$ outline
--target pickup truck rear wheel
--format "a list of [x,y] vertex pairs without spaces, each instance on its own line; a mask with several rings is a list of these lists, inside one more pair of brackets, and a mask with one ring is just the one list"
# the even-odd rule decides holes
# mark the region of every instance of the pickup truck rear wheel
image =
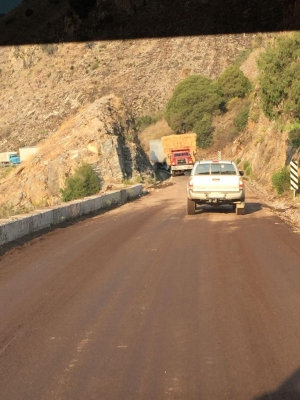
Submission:
[[188,199],[187,200],[187,214],[190,215],[194,215],[195,213],[196,208],[196,204],[195,201]]

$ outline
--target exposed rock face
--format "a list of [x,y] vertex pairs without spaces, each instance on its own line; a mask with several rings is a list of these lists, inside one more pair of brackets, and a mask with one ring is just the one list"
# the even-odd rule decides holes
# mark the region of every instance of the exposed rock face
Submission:
[[10,203],[13,207],[18,208],[60,203],[60,188],[64,187],[66,177],[70,176],[78,166],[84,162],[92,165],[104,185],[121,183],[126,179],[133,179],[139,176],[152,176],[152,167],[147,157],[139,144],[134,127],[134,120],[119,98],[114,95],[108,95],[96,101],[82,110],[62,125],[55,134],[45,141],[39,151],[32,159],[25,162],[12,173],[5,181],[0,184],[0,192],[3,193],[0,203]]

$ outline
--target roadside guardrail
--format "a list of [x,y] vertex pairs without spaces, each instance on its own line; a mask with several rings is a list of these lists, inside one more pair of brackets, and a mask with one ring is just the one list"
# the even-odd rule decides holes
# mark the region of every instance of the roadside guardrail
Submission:
[[0,220],[0,245],[13,241],[30,234],[53,226],[80,216],[89,214],[96,211],[108,208],[115,205],[120,205],[125,203],[129,200],[139,197],[142,193],[142,184],[138,184],[127,188],[99,195],[90,196],[82,199],[65,203],[59,206],[49,207],[44,209],[36,210],[28,214],[21,215],[17,215],[5,220]]

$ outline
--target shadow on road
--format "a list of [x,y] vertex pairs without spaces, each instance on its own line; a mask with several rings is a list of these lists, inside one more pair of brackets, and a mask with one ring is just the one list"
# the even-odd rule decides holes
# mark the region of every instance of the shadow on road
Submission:
[[262,210],[263,207],[261,203],[251,202],[247,203],[246,204],[245,214],[251,214],[259,211]]
[[282,385],[281,385],[273,392],[268,392],[258,397],[256,397],[252,400],[299,400],[300,398],[300,368],[298,368],[289,378],[284,381]]
[[[208,205],[204,205],[202,206],[197,206],[196,210],[196,214],[207,213],[211,212],[216,213],[222,213],[226,214],[231,213],[235,213],[235,211],[231,205],[213,206]],[[252,214],[259,211],[263,208],[261,204],[262,203],[249,203],[251,202],[247,203],[246,202],[245,215]]]

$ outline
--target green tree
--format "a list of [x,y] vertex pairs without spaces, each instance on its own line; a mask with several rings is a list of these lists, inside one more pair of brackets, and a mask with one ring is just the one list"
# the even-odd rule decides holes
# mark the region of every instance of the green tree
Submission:
[[[208,138],[212,135],[213,129],[211,125],[212,115],[224,107],[224,101],[218,85],[210,79],[200,75],[191,75],[177,85],[172,96],[167,105],[166,114],[166,119],[171,128],[178,133],[182,133],[193,130],[197,133],[198,139],[198,144],[209,142]],[[205,140],[203,141],[204,136]]]
[[239,111],[235,117],[233,122],[234,126],[237,130],[238,133],[244,131],[247,125],[249,116],[249,104],[245,104]]
[[261,55],[258,61],[258,65],[260,73],[259,79],[261,90],[262,107],[266,116],[270,118],[275,119],[282,115],[291,118],[300,119],[300,35],[296,34],[292,37],[284,37],[278,38],[275,44],[269,45],[265,53]]
[[206,148],[210,146],[212,142],[212,135],[214,131],[214,127],[212,125],[212,118],[210,114],[207,113],[203,114],[203,115],[201,120],[196,122],[194,129],[197,135],[197,146],[201,148]]
[[249,92],[251,88],[251,84],[249,80],[239,68],[237,65],[231,65],[223,71],[218,77],[217,82],[221,89],[223,93],[225,100],[227,101],[236,97],[245,97]]
[[61,190],[62,198],[65,202],[81,198],[92,195],[97,193],[101,188],[100,182],[98,176],[89,164],[84,164],[77,168],[73,176],[66,179],[66,188]]
[[239,68],[237,65],[231,65],[218,76],[217,82],[221,89],[226,100],[227,101],[235,97],[242,98],[246,96],[249,92],[251,88],[251,84],[249,80]]

